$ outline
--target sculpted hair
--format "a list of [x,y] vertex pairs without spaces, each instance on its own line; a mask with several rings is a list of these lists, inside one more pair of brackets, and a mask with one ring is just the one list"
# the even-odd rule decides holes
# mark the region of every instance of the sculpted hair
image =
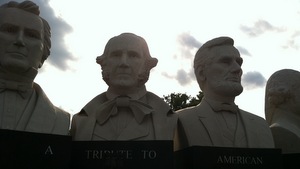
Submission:
[[206,65],[210,65],[213,58],[213,55],[212,50],[214,47],[221,46],[229,45],[232,46],[234,45],[234,41],[232,38],[228,37],[219,37],[208,41],[201,46],[196,53],[194,60],[194,72],[197,79],[199,85],[202,90],[203,84],[203,83],[198,77],[197,72],[199,72],[199,70],[203,70]]
[[44,47],[43,52],[42,63],[47,59],[50,54],[51,42],[50,37],[51,39],[51,30],[50,26],[46,20],[39,16],[40,14],[39,6],[37,6],[34,2],[28,1],[24,1],[20,3],[19,2],[11,1],[9,2],[4,4],[0,6],[0,10],[2,8],[15,8],[20,9],[25,11],[36,15],[40,17],[43,23],[43,29],[44,33],[43,34],[44,36],[43,41],[43,45]]
[[295,70],[289,69],[284,69],[277,71],[271,75],[267,82],[265,92],[265,114],[267,122],[270,124],[272,121],[273,114],[275,109],[276,109],[281,105],[286,104],[284,103],[295,101],[294,99],[295,95],[299,95],[298,89],[300,84],[300,72]]
[[144,57],[146,58],[145,65],[145,70],[140,76],[140,83],[142,84],[146,83],[149,77],[150,71],[152,68],[156,66],[158,61],[156,58],[152,58],[150,54],[149,49],[147,43],[144,38],[143,38],[132,33],[123,33],[119,35],[111,38],[107,43],[105,47],[104,51],[102,55],[97,57],[96,60],[97,63],[101,65],[102,69],[102,73],[103,79],[106,83],[108,82],[109,74],[109,73],[106,69],[107,63],[106,65],[106,60],[109,55],[111,48],[115,42],[118,38],[124,38],[122,37],[130,38],[130,40],[138,40],[141,46],[142,46],[143,56]]

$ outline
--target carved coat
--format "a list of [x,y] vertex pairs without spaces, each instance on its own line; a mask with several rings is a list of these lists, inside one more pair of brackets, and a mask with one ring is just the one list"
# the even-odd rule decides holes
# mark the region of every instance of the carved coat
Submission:
[[32,132],[41,133],[53,134],[64,135],[69,135],[70,118],[70,114],[52,104],[44,92],[38,84],[34,83],[33,88],[35,92],[29,101],[28,105],[24,111],[16,130]]
[[[179,144],[177,149],[185,148],[191,146],[218,146],[222,147],[223,143],[222,133],[221,129],[215,126],[218,126],[218,122],[216,118],[215,113],[210,106],[206,101],[202,101],[200,104],[194,107],[185,109],[178,112],[179,116],[178,125],[178,139],[176,140],[176,144]],[[240,116],[243,123],[244,128],[247,141],[247,148],[274,148],[274,143],[272,135],[267,123],[264,119],[260,117],[240,109],[239,110]]]
[[[97,134],[94,130],[96,125],[98,125],[96,118],[97,111],[95,109],[95,105],[100,105],[108,101],[108,100],[104,92],[90,101],[81,111],[81,112],[73,116],[71,127],[71,133],[73,140],[80,141],[86,140],[87,141],[92,140],[93,135],[96,134],[103,140],[111,140],[109,131],[105,130],[106,126],[104,125],[109,125],[109,123],[105,123],[98,132]],[[177,122],[177,116],[163,100],[151,92],[147,92],[143,97],[142,101],[153,108],[155,112],[152,112],[152,125],[154,129],[154,140],[173,140],[174,135]],[[140,139],[147,136],[149,132],[147,126],[146,128],[143,123],[139,125],[134,125],[130,124],[124,129],[123,134],[119,138],[119,140],[135,140]]]
[[295,124],[290,121],[283,118],[278,118],[280,119],[276,119],[276,121],[272,121],[272,123],[270,126],[270,128],[274,138],[275,146],[276,148],[280,148],[282,151],[282,153],[300,153],[300,131]]

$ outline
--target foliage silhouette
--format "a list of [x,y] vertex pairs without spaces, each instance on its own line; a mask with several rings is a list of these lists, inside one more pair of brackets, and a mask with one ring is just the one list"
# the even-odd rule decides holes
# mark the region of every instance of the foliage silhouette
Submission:
[[175,111],[185,108],[194,106],[198,105],[201,101],[203,97],[204,96],[202,91],[198,91],[200,92],[195,96],[197,97],[193,97],[184,93],[172,93],[168,95],[167,96],[163,95],[163,100]]

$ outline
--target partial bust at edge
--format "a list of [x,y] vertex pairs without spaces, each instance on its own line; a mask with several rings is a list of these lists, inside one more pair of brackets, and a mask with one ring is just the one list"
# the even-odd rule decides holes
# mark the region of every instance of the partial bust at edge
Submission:
[[271,75],[267,82],[265,94],[265,111],[266,119],[271,129],[273,135],[276,148],[281,148],[283,153],[300,153],[300,87],[300,72],[295,70],[289,69],[283,69],[278,71],[277,71]]
[[12,1],[0,6],[0,108],[0,128],[3,129],[24,131],[40,133],[67,135],[69,134],[70,114],[53,105],[47,97],[39,85],[33,82],[39,70],[50,54],[51,41],[50,40],[50,27],[47,21],[39,16],[39,7],[34,3],[30,1],[25,1],[20,3]]

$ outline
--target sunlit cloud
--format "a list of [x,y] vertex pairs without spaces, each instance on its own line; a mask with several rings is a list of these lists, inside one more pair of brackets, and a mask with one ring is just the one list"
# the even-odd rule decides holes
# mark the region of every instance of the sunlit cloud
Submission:
[[267,21],[263,20],[257,20],[259,21],[255,22],[253,26],[249,26],[243,25],[240,26],[241,31],[247,34],[252,37],[256,37],[260,35],[265,33],[266,32],[272,31],[281,32],[285,30],[282,28],[276,27],[271,24]]
[[240,46],[235,47],[238,49],[241,55],[252,56],[249,51],[245,48]]
[[198,40],[188,33],[183,33],[179,35],[178,34],[177,41],[180,46],[181,47],[179,47],[182,58],[185,58],[190,59],[194,57],[195,53],[194,51],[198,49],[202,45]]
[[266,82],[266,80],[264,76],[259,72],[255,71],[251,71],[253,72],[248,72],[243,75],[242,80],[242,84],[244,87],[245,88],[249,90],[257,88],[261,88],[265,86]]
[[288,39],[286,44],[282,46],[284,49],[292,48],[293,49],[298,50],[300,46],[300,31],[297,31],[293,33],[289,39]]
[[190,49],[197,48],[199,48],[202,44],[195,38],[188,33],[183,33],[179,35],[177,39],[180,44],[181,45]]
[[188,84],[190,84],[190,82],[192,82],[194,78],[192,77],[194,76],[190,76],[193,74],[189,73],[192,71],[188,72],[184,71],[186,70],[181,69],[179,70],[178,70],[176,75],[176,79],[179,83],[180,85],[184,86]]
[[[32,1],[35,3],[39,6],[40,12],[40,16],[46,20],[49,24],[51,28],[51,44],[50,55],[46,61],[55,67],[61,70],[66,70],[71,69],[68,65],[69,60],[74,62],[75,58],[72,53],[68,50],[68,47],[65,42],[64,38],[67,34],[71,33],[73,29],[72,28],[66,21],[59,17],[55,15],[55,13],[51,6],[50,7],[49,2],[51,0],[39,0],[37,1]],[[23,0],[14,0],[17,2],[23,2]],[[43,71],[45,71],[44,68]]]
[[193,69],[188,70],[190,71],[186,71],[183,69],[179,69],[178,71],[177,69],[176,75],[171,75],[165,72],[162,73],[162,77],[163,76],[169,79],[176,79],[178,83],[182,86],[185,86],[191,83],[196,80]]

